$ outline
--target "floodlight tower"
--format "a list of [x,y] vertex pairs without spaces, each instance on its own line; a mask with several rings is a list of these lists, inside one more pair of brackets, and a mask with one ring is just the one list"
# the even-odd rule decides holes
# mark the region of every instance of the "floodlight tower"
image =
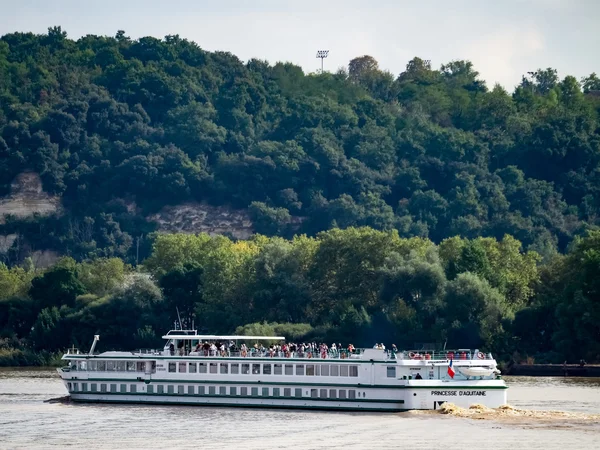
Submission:
[[323,60],[328,56],[329,50],[319,50],[316,57],[321,59],[321,73],[323,73]]

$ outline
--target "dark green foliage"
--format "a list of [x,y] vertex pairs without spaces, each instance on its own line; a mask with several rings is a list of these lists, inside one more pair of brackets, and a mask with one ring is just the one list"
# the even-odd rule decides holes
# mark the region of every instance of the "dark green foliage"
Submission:
[[553,68],[531,72],[511,95],[498,85],[489,91],[470,61],[452,61],[435,70],[429,61],[413,58],[399,77],[379,69],[378,62],[367,54],[350,61],[348,72],[305,75],[297,65],[250,60],[246,65],[230,53],[206,51],[177,35],[133,40],[120,30],[114,38],[89,35],[73,42],[59,26],[42,35],[11,33],[0,38],[0,194],[6,194],[11,179],[26,168],[40,173],[46,191],[60,195],[68,213],[59,219],[16,220],[0,226],[2,235],[17,230],[33,248],[51,248],[75,257],[120,256],[132,262],[140,258],[133,240],[154,230],[144,216],[164,206],[192,200],[250,208],[258,233],[285,236],[297,231],[315,234],[330,227],[369,226],[386,230],[395,229],[405,236],[427,236],[437,241],[458,234],[466,237],[515,235],[528,247],[543,251],[545,257],[565,248],[574,236],[599,223],[600,156],[598,78],[594,73],[582,80],[582,86],[572,77],[559,78]]

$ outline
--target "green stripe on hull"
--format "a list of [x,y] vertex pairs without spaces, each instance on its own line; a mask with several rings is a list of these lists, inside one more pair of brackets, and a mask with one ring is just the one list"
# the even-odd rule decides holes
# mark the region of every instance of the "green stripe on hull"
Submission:
[[239,381],[199,380],[165,379],[140,380],[134,379],[112,378],[76,378],[74,379],[64,378],[65,381],[82,382],[125,382],[132,383],[150,381],[146,384],[154,383],[187,384],[222,384],[274,386],[319,387],[339,388],[383,389],[427,389],[436,390],[469,389],[481,390],[494,389],[508,389],[508,386],[476,386],[446,385],[442,386],[388,385],[350,384],[346,384],[306,383],[301,381],[295,382],[286,382],[256,381],[249,381],[243,380]]

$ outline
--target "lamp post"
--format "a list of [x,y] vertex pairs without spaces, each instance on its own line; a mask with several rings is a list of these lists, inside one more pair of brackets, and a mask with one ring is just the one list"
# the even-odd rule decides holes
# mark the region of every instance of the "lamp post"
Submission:
[[319,50],[318,52],[317,50],[317,55],[316,57],[321,59],[321,73],[323,73],[323,60],[328,56],[329,50]]

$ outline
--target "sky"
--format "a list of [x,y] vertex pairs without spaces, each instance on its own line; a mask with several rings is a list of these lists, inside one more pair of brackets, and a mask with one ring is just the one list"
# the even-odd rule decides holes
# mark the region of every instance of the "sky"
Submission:
[[119,29],[132,38],[147,36],[162,37],[171,34],[194,41],[207,51],[229,51],[245,61],[255,57],[271,62],[288,61],[301,66],[305,72],[315,72],[321,67],[316,55],[317,50],[330,50],[324,63],[325,70],[334,71],[347,65],[352,58],[367,54],[379,61],[380,68],[399,75],[414,56],[430,60],[435,68],[454,60],[470,60],[490,88],[498,82],[511,92],[526,72],[549,67],[557,69],[560,77],[572,74],[579,79],[593,72],[600,73],[600,0],[293,0],[8,0],[0,0],[0,36],[14,31],[45,33],[50,26],[60,25],[72,40],[88,34],[114,36]]

